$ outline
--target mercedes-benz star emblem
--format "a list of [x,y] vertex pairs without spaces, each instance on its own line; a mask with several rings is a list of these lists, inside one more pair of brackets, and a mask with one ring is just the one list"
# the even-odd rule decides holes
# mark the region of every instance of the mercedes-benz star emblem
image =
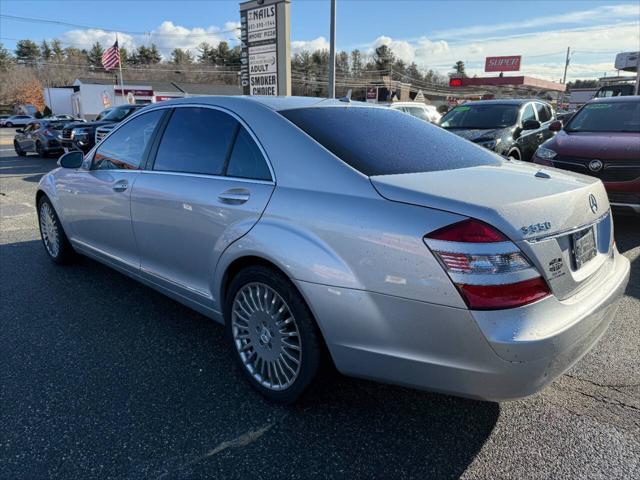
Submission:
[[589,170],[593,172],[597,172],[601,170],[603,167],[603,163],[601,160],[595,159],[589,162],[588,166]]
[[590,194],[589,197],[589,205],[591,210],[594,214],[597,212],[598,208],[597,200],[593,194]]

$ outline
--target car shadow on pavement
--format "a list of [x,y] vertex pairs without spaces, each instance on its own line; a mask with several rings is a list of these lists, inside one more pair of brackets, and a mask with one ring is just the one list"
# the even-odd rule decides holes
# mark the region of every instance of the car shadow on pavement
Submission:
[[500,411],[498,404],[463,399],[343,377],[330,373],[294,406],[279,406],[264,401],[242,378],[223,339],[223,327],[123,275],[88,259],[81,259],[74,265],[58,268],[47,259],[39,240],[0,245],[3,281],[0,285],[0,352],[3,406],[0,412],[0,438],[5,439],[0,459],[6,478],[412,478],[458,478],[478,454],[496,424]]
[[[623,254],[628,253],[636,249],[640,249],[640,215],[618,214],[614,210],[614,233],[618,250]],[[627,287],[626,294],[634,297],[640,300],[640,251],[631,261],[631,266],[629,282]]]

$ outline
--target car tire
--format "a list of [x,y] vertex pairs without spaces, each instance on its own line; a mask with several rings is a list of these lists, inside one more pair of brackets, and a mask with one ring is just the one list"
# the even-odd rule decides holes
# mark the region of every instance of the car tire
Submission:
[[36,148],[36,153],[37,153],[39,157],[44,158],[47,156],[45,151],[40,141],[37,141],[35,146]]
[[521,155],[518,149],[513,149],[507,154],[507,158],[508,158],[511,160],[521,160]]
[[14,141],[14,148],[18,156],[23,157],[27,155],[27,153],[21,149],[21,148],[18,143],[19,142]]
[[12,128],[13,126],[14,125],[10,122],[8,122],[4,125],[8,128]]
[[226,336],[241,370],[253,388],[270,400],[279,403],[288,404],[297,400],[317,376],[322,356],[322,344],[321,335],[310,311],[304,300],[293,284],[281,273],[265,266],[250,266],[238,272],[231,281],[225,297],[224,311]]
[[41,237],[45,250],[52,261],[57,264],[68,264],[73,260],[75,253],[62,227],[62,225],[54,208],[50,201],[46,196],[42,196],[38,203],[38,223]]

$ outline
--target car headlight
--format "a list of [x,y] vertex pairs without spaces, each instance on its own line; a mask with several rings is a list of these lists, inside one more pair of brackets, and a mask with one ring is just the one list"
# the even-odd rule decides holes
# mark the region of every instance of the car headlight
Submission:
[[479,145],[491,150],[495,150],[496,147],[500,144],[501,140],[502,139],[493,139],[489,140],[483,140],[475,142]]
[[535,154],[538,158],[549,160],[554,158],[557,154],[556,152],[550,149],[542,147],[538,147],[538,148]]
[[82,137],[87,136],[89,132],[87,129],[83,128],[74,128],[71,133],[71,138]]

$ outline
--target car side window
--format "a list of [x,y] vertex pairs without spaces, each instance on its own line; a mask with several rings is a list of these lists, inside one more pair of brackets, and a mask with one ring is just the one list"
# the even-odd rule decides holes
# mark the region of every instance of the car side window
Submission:
[[136,117],[117,130],[101,143],[95,154],[92,164],[92,169],[122,169],[133,170],[140,169],[145,157],[146,152],[155,129],[165,110],[156,110]]
[[240,127],[229,161],[227,169],[227,176],[261,180],[271,180],[271,175],[266,161],[257,145],[249,133],[244,127]]
[[537,120],[536,117],[534,109],[531,103],[528,103],[523,111],[522,118],[522,123],[523,123],[529,120]]
[[231,115],[215,109],[199,107],[186,107],[175,109],[165,130],[156,155],[153,169],[159,171],[168,171],[186,173],[217,175],[222,175],[231,144],[239,124]]
[[542,123],[548,122],[551,118],[550,112],[548,106],[544,104],[540,103],[535,104],[538,116],[539,121]]

